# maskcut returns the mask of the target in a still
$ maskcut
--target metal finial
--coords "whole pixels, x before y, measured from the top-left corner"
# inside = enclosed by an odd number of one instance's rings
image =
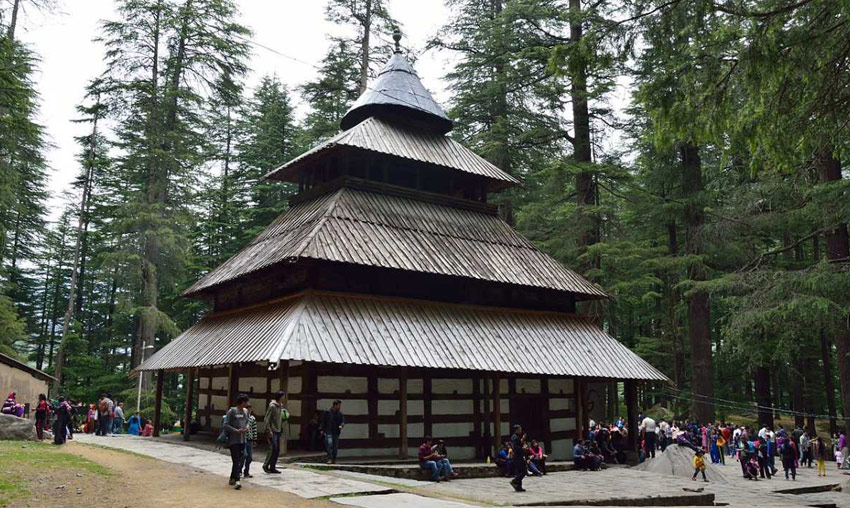
[[[395,42],[395,53],[401,53],[400,41],[402,37],[402,36],[401,32],[399,28],[395,28],[392,35],[393,39]]]

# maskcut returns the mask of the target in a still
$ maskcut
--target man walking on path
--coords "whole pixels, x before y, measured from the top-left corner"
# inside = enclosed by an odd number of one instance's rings
[[[524,492],[525,490],[522,486],[522,481],[527,473],[527,469],[524,450],[523,447],[524,443],[524,439],[521,425],[513,425],[514,432],[511,438],[511,444],[513,452],[513,466],[515,475],[513,479],[510,483],[517,492]]]
[[[268,474],[279,474],[281,473],[276,466],[279,457],[281,436],[282,432],[282,405],[285,399],[286,395],[284,391],[277,391],[275,400],[271,401],[264,417],[267,439],[270,445],[263,465],[263,471]]]
[[[248,414],[244,407],[248,403],[249,397],[244,394],[240,394],[236,400],[236,406],[229,409],[226,415],[226,422],[224,426],[228,439],[228,445],[231,453],[232,467],[229,481],[229,485],[233,486],[237,490],[241,489],[240,476],[246,440],[246,436],[248,421]]]
[[[327,457],[327,464],[337,463],[336,460],[338,451],[339,437],[345,424],[343,415],[341,412],[341,400],[335,400],[331,408],[324,413],[322,420],[322,429],[325,433]]]
[[[123,402],[119,402],[115,408],[114,413],[114,417],[112,422],[112,426],[111,430],[113,434],[119,434],[123,431],[123,427],[125,416],[123,410]]]

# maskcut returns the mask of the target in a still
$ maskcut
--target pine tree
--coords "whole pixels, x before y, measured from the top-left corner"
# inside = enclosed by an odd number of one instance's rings
[[[301,153],[298,141],[303,138],[294,120],[294,114],[289,93],[276,77],[265,76],[261,81],[248,104],[244,115],[243,126],[244,137],[239,146],[240,179],[248,189],[248,199],[252,205],[242,229],[239,245],[244,245],[270,223],[288,207],[287,198],[294,194],[295,190],[291,184],[262,180],[262,176]]]
[[[302,146],[311,146],[330,138],[338,132],[340,120],[359,94],[356,56],[349,51],[344,41],[331,43],[328,53],[323,59],[316,79],[299,87],[300,94],[311,107],[303,123],[303,138],[301,142]]]
[[[118,161],[130,194],[119,212],[119,225],[128,236],[124,240],[125,254],[136,261],[134,278],[138,288],[135,311],[138,329],[133,349],[133,367],[147,357],[159,334],[171,335],[177,330],[172,319],[160,309],[160,298],[167,295],[169,304],[179,291],[177,286],[187,262],[188,235],[191,212],[186,206],[193,192],[193,177],[206,154],[202,109],[205,98],[203,93],[211,87],[230,86],[244,73],[248,48],[243,39],[250,33],[235,21],[236,11],[234,4],[226,0],[185,0],[180,4],[162,0],[147,1],[125,0],[118,8],[121,20],[104,23],[104,41],[108,49],[106,77],[112,82],[114,100],[121,101],[118,135],[124,156]]]

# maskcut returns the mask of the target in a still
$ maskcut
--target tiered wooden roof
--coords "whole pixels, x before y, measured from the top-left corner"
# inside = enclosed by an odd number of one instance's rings
[[[621,379],[666,380],[665,376],[602,330],[582,317],[558,312],[531,311],[335,293],[307,292],[264,305],[208,316],[145,361],[144,368],[150,370],[209,366],[241,362],[294,360],[364,365],[461,369],[547,375],[583,376]],[[520,364],[508,360],[506,354],[517,347],[531,353],[529,360]]]
[[[210,314],[148,359],[139,370],[173,369],[263,361],[275,364],[283,360],[386,366],[438,368],[623,379],[664,380],[662,374],[588,320],[567,312],[579,300],[607,297],[601,289],[542,252],[498,217],[495,206],[486,203],[486,192],[518,184],[517,180],[446,136],[452,125],[398,49],[375,82],[342,119],[342,133],[271,172],[269,178],[297,182],[301,191],[288,210],[238,253],[192,285],[184,295],[216,297],[217,312]],[[425,283],[418,288],[356,283],[375,276]],[[517,364],[506,359],[518,346],[533,353],[531,360]],[[356,284],[324,286],[327,273],[350,278]],[[291,270],[297,284],[276,276]],[[470,292],[447,299],[435,292]],[[348,286],[369,294],[343,293]]]
[[[319,160],[339,147],[345,147],[387,155],[428,164],[491,180],[490,190],[493,191],[520,184],[518,180],[484,159],[454,140],[442,134],[419,130],[403,125],[396,125],[377,117],[369,117],[364,121],[324,142],[267,174],[265,178],[296,182],[299,170]]]
[[[198,281],[186,291],[187,295],[196,294],[283,262],[295,263],[299,259],[315,259],[470,278],[517,285],[560,290],[591,298],[606,297],[601,289],[546,255],[494,214],[460,207],[423,200],[425,194],[417,194],[418,199],[344,187],[336,191],[297,205],[281,216],[241,251]]]

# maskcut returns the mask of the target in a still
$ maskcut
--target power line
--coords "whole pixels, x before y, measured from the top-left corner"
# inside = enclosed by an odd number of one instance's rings
[[[711,402],[718,406],[733,409],[751,412],[761,410],[787,414],[795,416],[812,417],[820,419],[839,419],[838,415],[830,415],[810,413],[789,409],[776,407],[762,406],[756,404],[736,401],[686,392],[686,391],[670,387],[664,387],[659,393],[679,399],[694,402]]]
[[[246,42],[271,52],[277,55],[295,62],[312,67],[318,70],[322,70],[319,66],[284,53],[273,48],[242,36],[236,34],[236,37]],[[376,89],[367,85],[366,89],[403,103],[418,110],[423,109],[419,105],[387,93],[382,90]]]

